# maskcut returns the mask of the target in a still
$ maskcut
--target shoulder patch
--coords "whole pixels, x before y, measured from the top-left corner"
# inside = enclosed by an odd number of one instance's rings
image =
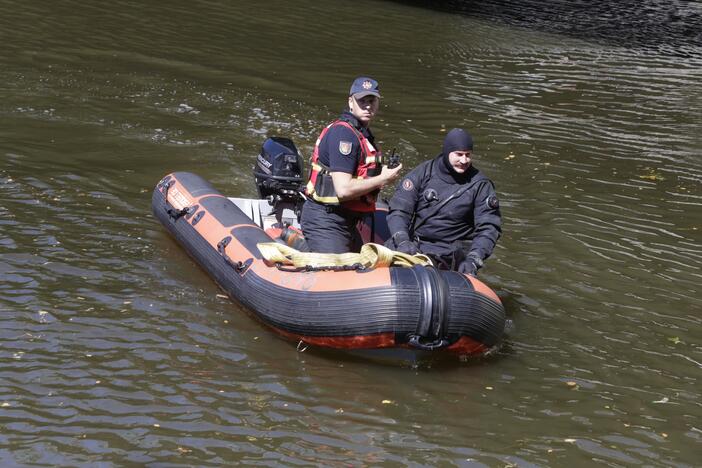
[[[352,142],[343,140],[340,140],[339,145],[339,152],[344,155],[348,155],[351,153],[352,147]]]
[[[499,202],[498,198],[494,195],[492,195],[487,198],[486,203],[489,208],[493,209],[497,209],[499,206]]]
[[[409,179],[404,179],[402,182],[402,188],[407,191],[410,191],[414,189],[414,185],[412,181]]]

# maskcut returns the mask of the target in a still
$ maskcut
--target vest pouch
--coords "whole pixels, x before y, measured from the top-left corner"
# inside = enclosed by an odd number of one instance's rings
[[[316,200],[329,205],[338,205],[339,203],[334,187],[331,175],[325,171],[321,171],[316,177],[314,189],[315,190],[314,197]]]

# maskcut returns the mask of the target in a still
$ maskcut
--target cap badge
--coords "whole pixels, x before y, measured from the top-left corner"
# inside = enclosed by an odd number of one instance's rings
[[[341,140],[339,143],[339,152],[344,155],[349,155],[351,152],[352,146],[352,142]]]
[[[371,89],[373,86],[371,82],[367,80],[363,82],[362,87],[366,90]]]

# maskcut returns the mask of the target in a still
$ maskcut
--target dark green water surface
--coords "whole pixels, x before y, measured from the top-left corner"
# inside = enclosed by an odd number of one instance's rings
[[[340,1],[28,1],[0,0],[0,465],[5,466],[224,466],[228,465],[327,466],[699,466],[702,452],[702,48],[700,1],[582,2],[493,1],[460,2]],[[320,130],[344,107],[350,80],[362,73],[379,79],[384,98],[374,129],[385,148],[397,147],[407,169],[439,152],[445,130],[458,126],[471,130],[476,141],[476,164],[495,181],[503,208],[504,236],[480,276],[502,297],[516,328],[498,354],[478,361],[405,364],[370,361],[340,353],[303,352],[272,334],[225,297],[150,214],[150,192],[163,175],[179,169],[198,173],[229,196],[254,197],[251,166],[265,136],[289,135],[307,157]]]

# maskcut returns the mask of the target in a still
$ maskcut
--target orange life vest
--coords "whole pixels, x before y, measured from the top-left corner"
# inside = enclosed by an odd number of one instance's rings
[[[340,201],[337,196],[329,169],[319,161],[319,144],[332,126],[341,125],[345,126],[353,131],[359,141],[361,150],[356,170],[353,178],[365,179],[376,174],[373,173],[380,167],[380,154],[366,137],[349,123],[342,120],[338,120],[325,127],[316,142],[311,160],[310,177],[305,189],[305,194],[320,203],[331,205],[339,205],[352,211],[371,212],[375,210],[376,192],[365,195],[357,199]]]

